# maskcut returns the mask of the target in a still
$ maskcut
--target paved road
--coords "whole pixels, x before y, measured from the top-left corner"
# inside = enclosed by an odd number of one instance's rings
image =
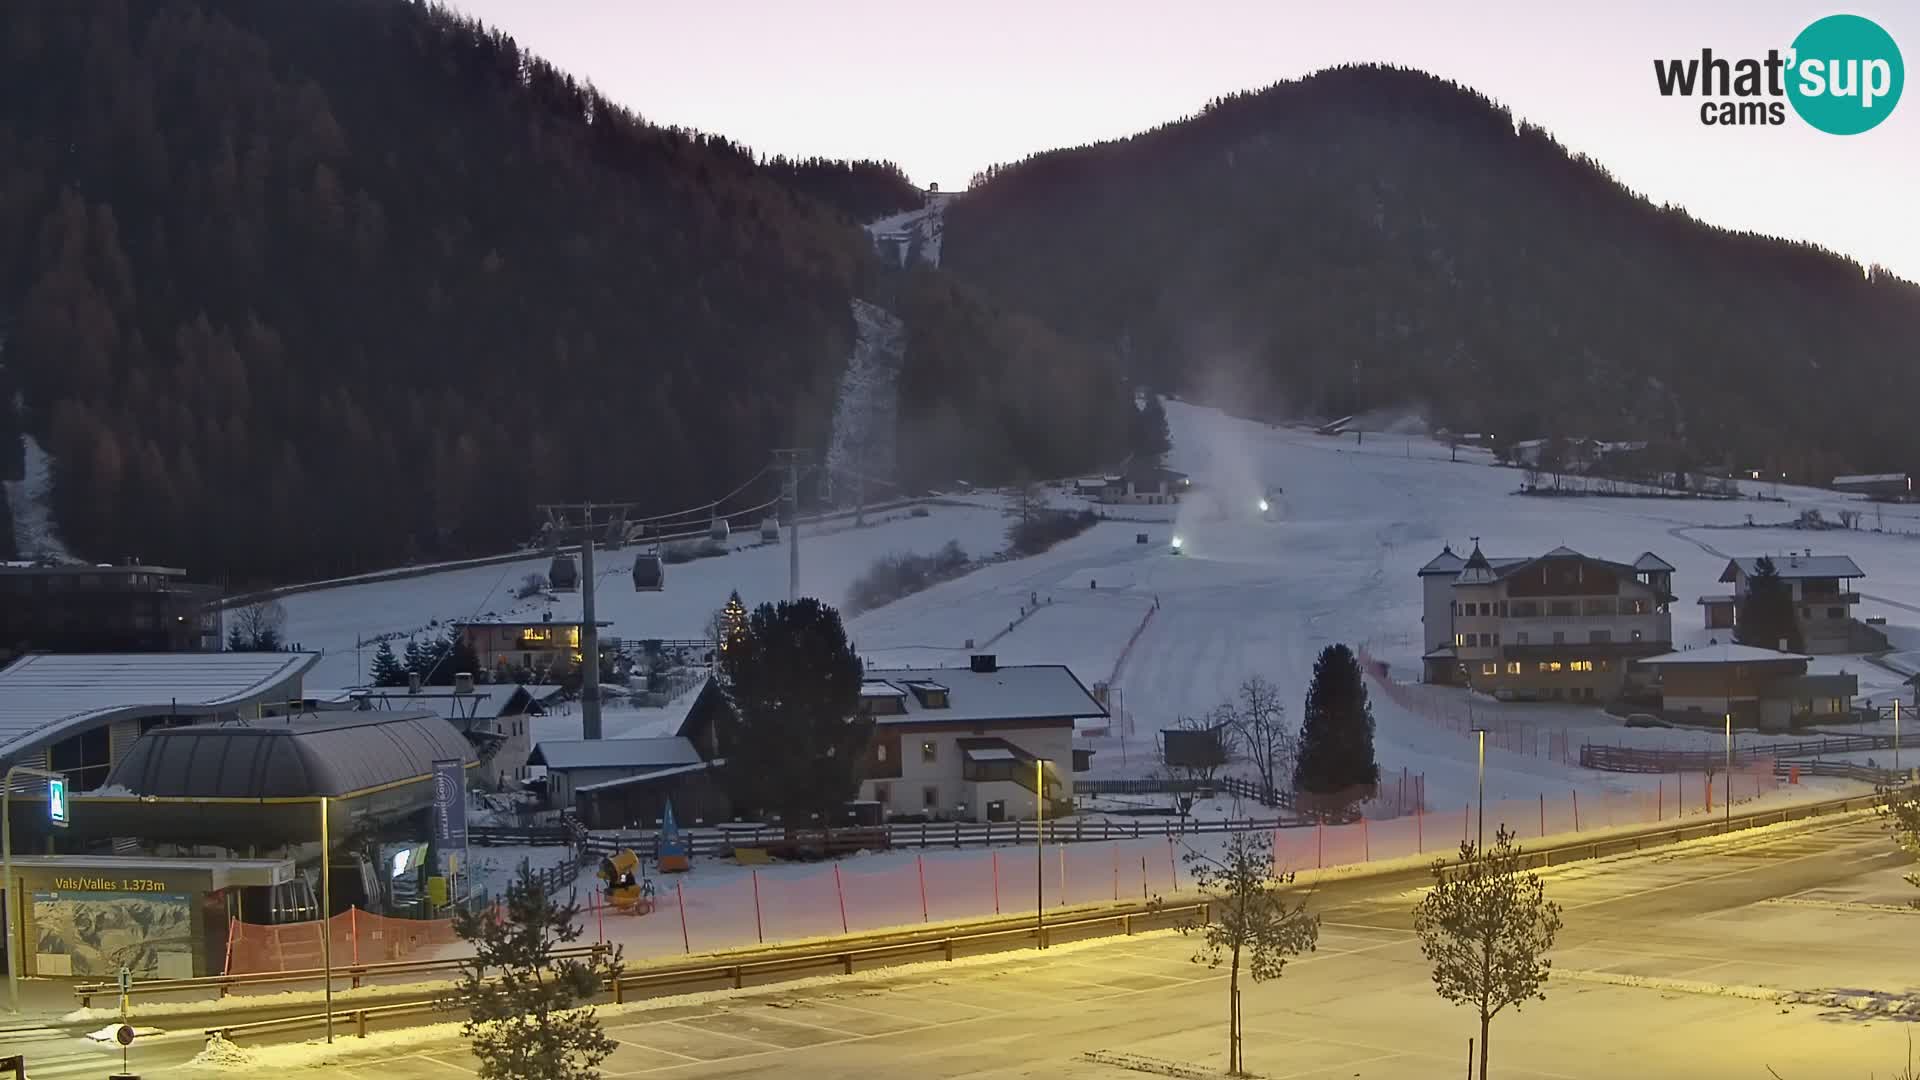
[[[1567,909],[1550,998],[1496,1019],[1492,1044],[1498,1074],[1511,1078],[1766,1077],[1768,1066],[1787,1079],[1887,1075],[1906,1053],[1903,1025],[1845,1009],[1728,996],[1716,987],[1907,992],[1915,915],[1899,908],[1913,891],[1899,879],[1903,862],[1872,821],[1750,834],[1552,870],[1548,893]],[[1223,1062],[1225,977],[1190,962],[1192,940],[1163,934],[1022,953],[699,999],[602,1010],[620,1049],[604,1068],[607,1076],[888,1078],[1113,1077],[1218,1072]],[[1324,889],[1316,900],[1325,920],[1320,951],[1291,965],[1283,979],[1247,989],[1248,1067],[1269,1079],[1454,1076],[1463,1069],[1474,1018],[1436,999],[1408,925],[1416,883],[1351,882]],[[402,1080],[472,1076],[474,1063],[461,1045],[444,1043],[345,1059],[326,1075]],[[134,1058],[146,1076],[172,1076],[194,1045],[161,1043]],[[1135,1055],[1148,1073],[1085,1057],[1090,1055]],[[99,1074],[35,1071],[37,1077]]]

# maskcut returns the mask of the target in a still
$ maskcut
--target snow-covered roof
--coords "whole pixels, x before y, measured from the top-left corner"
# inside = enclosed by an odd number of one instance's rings
[[[861,697],[879,698],[884,697],[907,697],[907,692],[899,687],[885,681],[876,679],[865,679],[862,684],[859,692]]]
[[[1909,475],[1905,473],[1883,473],[1881,474],[1860,474],[1835,476],[1832,481],[1832,486],[1881,484],[1906,482]]]
[[[557,770],[596,768],[661,768],[699,763],[702,759],[691,741],[678,736],[644,738],[543,740],[535,746],[527,761],[527,765],[541,765]]]
[[[1698,596],[1697,604],[1710,606],[1723,605],[1732,605],[1736,598],[1727,594],[1709,594]]]
[[[690,764],[653,769],[630,776],[621,777],[578,786],[573,789],[576,793],[601,791],[669,777],[703,771],[719,763],[701,761]]]
[[[1779,652],[1767,649],[1731,643],[1726,643],[1668,653],[1641,659],[1638,663],[1659,666],[1713,665],[1795,660],[1806,661],[1812,658],[1801,654]]]
[[[85,654],[28,654],[0,671],[0,760],[6,760],[117,719],[157,715],[209,715],[299,696],[300,677],[320,659],[317,653],[223,652],[217,653]]]
[[[1649,551],[1641,554],[1632,565],[1636,570],[1644,572],[1665,572],[1670,573],[1675,571],[1675,567]]]
[[[976,672],[968,668],[867,670],[868,681],[883,680],[897,686],[926,679],[948,687],[947,706],[927,708],[911,695],[902,698],[904,713],[875,716],[876,723],[886,725],[931,722],[956,723],[1103,717],[1108,713],[1065,665],[999,666],[992,672]]]
[[[1784,554],[1770,557],[1779,576],[1783,579],[1838,578],[1865,577],[1864,573],[1849,556],[1817,556]],[[1722,583],[1736,581],[1736,567],[1740,575],[1749,577],[1755,574],[1759,557],[1736,557],[1731,560],[1719,579]]]
[[[353,688],[349,693],[356,697],[364,697],[374,709],[429,709],[457,719],[492,719],[508,714],[518,695],[524,692],[528,706],[546,701],[562,692],[563,688],[555,684],[536,684],[495,683],[475,685],[470,693],[455,693],[452,687],[425,687],[417,694],[409,693],[407,687],[371,687]]]
[[[1444,574],[1451,575],[1456,574],[1465,566],[1465,559],[1453,552],[1450,546],[1445,546],[1441,553],[1420,568],[1418,575]]]

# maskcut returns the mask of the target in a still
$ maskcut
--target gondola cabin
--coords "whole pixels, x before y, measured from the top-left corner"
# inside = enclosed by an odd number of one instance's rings
[[[727,519],[716,517],[710,522],[709,536],[712,541],[725,542],[730,538],[730,525]]]
[[[661,591],[664,585],[664,562],[660,554],[656,551],[637,555],[632,566],[632,578],[636,591]]]
[[[549,585],[556,591],[572,591],[577,589],[579,584],[579,574],[575,556],[571,554],[558,554],[552,560],[548,574]]]
[[[760,539],[765,542],[777,542],[779,538],[779,520],[775,517],[768,517],[763,519],[760,525]]]

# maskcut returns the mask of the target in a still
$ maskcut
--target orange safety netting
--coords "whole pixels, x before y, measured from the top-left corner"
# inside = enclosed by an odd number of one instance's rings
[[[458,941],[450,919],[406,919],[381,916],[352,908],[324,922],[332,938],[333,965],[337,967],[423,958],[435,948]],[[322,923],[318,921],[272,925],[252,924],[235,920],[230,923],[226,975],[319,969],[323,966]]]

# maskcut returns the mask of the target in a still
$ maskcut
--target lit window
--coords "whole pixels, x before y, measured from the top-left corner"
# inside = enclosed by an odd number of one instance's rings
[[[1481,674],[1484,676],[1492,676],[1497,674],[1498,668],[1498,664],[1491,662],[1484,662],[1481,666]]]
[[[1576,660],[1568,663],[1568,670],[1578,672],[1589,672],[1593,670],[1594,666],[1592,660]]]
[[[887,761],[887,747],[884,743],[876,744],[876,760],[883,763]]]
[[[937,747],[935,742],[931,740],[922,741],[921,747],[922,761],[930,763],[936,761],[937,757]]]
[[[1454,643],[1456,647],[1463,647],[1466,643],[1466,635],[1463,633],[1456,633]]]
[[[1522,664],[1518,661],[1509,661],[1506,666],[1506,673],[1510,675],[1519,675],[1522,671]]]

